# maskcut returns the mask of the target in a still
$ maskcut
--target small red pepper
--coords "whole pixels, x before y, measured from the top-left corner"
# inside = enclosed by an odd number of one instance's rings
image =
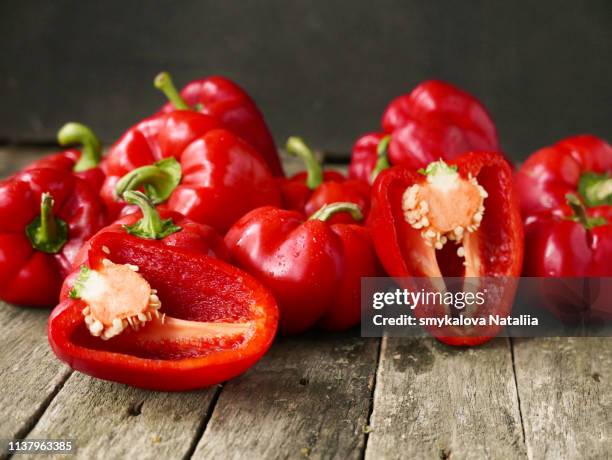
[[[352,179],[356,179],[364,181],[368,183],[373,183],[375,179],[382,170],[390,167],[387,151],[391,136],[384,133],[370,133],[363,136],[357,140],[352,150],[351,161],[349,166],[348,177]]]
[[[280,329],[284,334],[296,334],[310,328],[316,323],[327,330],[343,330],[358,324],[360,319],[360,277],[379,275],[380,270],[367,227],[353,224],[329,224],[330,217],[339,212],[349,212],[354,220],[358,221],[364,218],[355,203],[334,203],[326,205],[306,220],[299,212],[271,207],[265,207],[254,210],[244,216],[228,231],[225,240],[235,263],[258,279],[271,290],[278,302],[281,314]]]
[[[183,110],[155,116],[145,120],[131,129],[113,146],[105,164],[107,175],[101,194],[113,218],[124,212],[126,205],[119,197],[127,190],[142,188],[155,204],[163,203],[168,209],[179,212],[197,222],[208,224],[223,233],[236,220],[249,210],[264,205],[277,205],[280,201],[280,195],[274,179],[265,163],[252,147],[232,133],[224,129],[219,129],[220,123],[212,117],[188,110]]]
[[[75,144],[82,144],[82,150],[70,149],[47,156],[32,163],[25,168],[25,170],[44,168],[50,168],[57,169],[71,173],[84,180],[91,186],[94,191],[98,192],[104,181],[105,175],[100,165],[102,157],[102,148],[100,142],[91,129],[84,125],[75,122],[71,122],[64,125],[57,134],[58,142],[61,146],[67,146]]]
[[[167,391],[183,391],[217,384],[239,375],[253,365],[268,349],[275,335],[278,322],[278,310],[271,294],[247,274],[217,259],[162,242],[170,236],[150,240],[132,225],[127,227],[128,233],[117,231],[101,231],[90,240],[86,263],[65,280],[60,302],[49,318],[48,333],[51,346],[56,355],[75,369],[98,378],[119,382],[142,388]],[[163,233],[173,231],[171,222]]]
[[[612,270],[612,176],[612,147],[603,140],[591,135],[581,135],[565,139],[552,146],[541,149],[528,158],[517,173],[515,178],[525,221],[526,252],[528,256],[525,261],[524,274],[528,276],[581,277],[612,276]]]
[[[438,159],[451,160],[464,153],[472,151],[499,151],[500,147],[495,126],[485,107],[472,95],[450,84],[433,79],[420,84],[412,91],[393,100],[384,112],[382,122],[383,133],[369,134],[358,140],[354,148],[351,163],[352,177],[359,178],[370,176],[377,161],[377,142],[386,134],[391,136],[387,153],[389,161],[392,165],[403,165],[414,168],[421,168]]]
[[[22,172],[0,183],[0,299],[13,304],[42,307],[49,307],[56,304],[63,279],[69,272],[73,261],[82,244],[105,224],[104,208],[97,195],[86,182],[65,171],[49,168],[40,168]]]
[[[378,256],[389,275],[397,278],[414,277],[430,278],[453,277],[516,277],[520,275],[523,253],[523,235],[519,209],[512,184],[512,171],[501,154],[480,152],[464,154],[448,164],[442,160],[432,163],[424,170],[417,171],[407,167],[393,167],[382,172],[374,183],[372,208],[369,222]],[[452,331],[452,336],[436,337],[446,343],[457,345],[474,345],[485,342],[498,332],[494,327]],[[512,298],[496,307],[496,313],[508,314],[511,308]],[[416,308],[415,313],[426,313],[424,309]]]
[[[325,205],[337,202],[348,202],[355,203],[364,215],[368,215],[370,204],[370,187],[367,181],[348,179],[340,172],[331,170],[323,171],[321,166],[314,153],[300,137],[290,137],[287,142],[286,149],[287,153],[303,160],[306,166],[306,171],[300,172],[287,179],[277,179],[279,184],[285,208],[298,211],[307,215],[311,215]],[[351,217],[349,212],[339,212],[332,217],[332,223],[349,223],[354,221]]]
[[[170,102],[162,107],[161,112],[167,113],[178,109],[183,110],[193,108],[200,112],[211,116],[221,121],[226,128],[239,136],[252,146],[264,159],[274,176],[283,177],[284,175],[277,149],[271,134],[261,112],[246,91],[230,80],[220,76],[214,76],[203,79],[191,81],[178,93],[168,73],[164,72],[158,75],[155,81],[156,86],[164,92]]]

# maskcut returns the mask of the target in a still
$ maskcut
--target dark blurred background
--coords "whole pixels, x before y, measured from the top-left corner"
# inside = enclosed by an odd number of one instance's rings
[[[220,73],[238,81],[259,103],[280,145],[289,134],[302,134],[313,146],[340,154],[347,154],[358,135],[378,128],[381,114],[389,100],[427,78],[445,79],[475,94],[486,104],[497,124],[504,149],[518,160],[536,148],[568,135],[589,132],[612,139],[612,2],[608,0],[580,1],[541,0],[536,2],[477,1],[469,2],[416,1],[227,1],[60,1],[46,2],[1,0],[0,9],[0,139],[7,143],[53,143],[56,130],[66,121],[77,120],[91,125],[106,142],[112,142],[130,125],[154,111],[163,101],[162,95],[152,88],[152,79],[162,68],[171,72],[179,86],[194,78]]]

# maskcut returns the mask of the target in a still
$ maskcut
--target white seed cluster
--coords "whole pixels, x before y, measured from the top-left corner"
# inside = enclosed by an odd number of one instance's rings
[[[414,229],[421,230],[421,235],[425,241],[425,244],[439,250],[450,240],[461,244],[465,232],[472,232],[478,229],[483,218],[484,210],[484,199],[488,197],[486,190],[470,175],[468,179],[478,190],[482,199],[478,208],[474,215],[470,218],[470,222],[466,227],[459,225],[450,231],[442,232],[430,227],[429,209],[429,203],[425,200],[418,196],[422,186],[417,184],[411,186],[406,189],[402,197],[402,209],[406,220]],[[465,257],[465,250],[463,246],[459,246],[456,254],[460,257]]]
[[[121,318],[114,318],[110,326],[106,326],[98,319],[94,316],[89,305],[82,310],[86,326],[92,335],[107,340],[120,334],[129,326],[136,331],[146,323],[154,318],[160,319],[163,325],[165,318],[165,313],[160,314],[161,302],[157,294],[157,290],[152,289],[147,307],[144,311]],[[138,271],[139,267],[130,264],[126,264],[132,271]],[[105,267],[113,263],[105,258],[102,262]]]

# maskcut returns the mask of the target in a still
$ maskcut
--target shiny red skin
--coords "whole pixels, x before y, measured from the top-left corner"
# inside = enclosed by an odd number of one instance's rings
[[[197,103],[202,105],[201,112],[219,120],[229,129],[255,148],[258,153],[264,158],[274,176],[283,177],[284,175],[277,148],[262,114],[255,103],[246,91],[230,80],[220,76],[213,76],[208,78],[189,82],[180,93],[181,97],[193,108]],[[166,103],[160,111],[167,113],[175,110],[171,103]]]
[[[474,96],[450,84],[431,79],[420,84],[409,93],[398,97],[391,101],[383,115],[382,122],[383,132],[367,134],[358,140],[354,147],[350,170],[352,178],[369,178],[377,159],[377,140],[388,134],[392,135],[387,154],[391,165],[402,165],[417,169],[439,159],[452,160],[467,152],[474,151],[500,151],[496,128],[487,110]]]
[[[85,181],[59,169],[41,168],[24,171],[0,183],[0,298],[7,302],[19,305],[41,307],[50,307],[56,304],[63,279],[69,273],[74,259],[82,244],[105,224],[105,216],[102,203],[96,194]],[[50,254],[34,249],[26,235],[25,229],[40,213],[41,194],[48,191],[54,198],[54,214],[68,224],[68,240],[57,254]]]
[[[90,335],[85,326],[82,311],[85,305],[81,300],[72,299],[67,295],[78,272],[68,277],[63,288],[61,301],[49,317],[48,336],[51,347],[57,356],[76,370],[100,378],[147,389],[166,391],[184,391],[218,384],[241,374],[261,358],[273,341],[278,323],[278,310],[272,295],[249,275],[223,261],[178,247],[165,246],[130,235],[122,235],[118,232],[102,232],[94,237],[88,255],[88,267],[98,267],[102,259],[110,257],[113,262],[137,264],[140,274],[156,288],[162,304],[162,311],[173,317],[192,321],[231,322],[246,320],[254,321],[252,334],[242,340],[198,342],[175,340],[141,344],[138,340],[138,332],[128,330],[106,342]],[[103,247],[109,250],[110,256],[103,251]]]
[[[80,151],[76,149],[68,149],[63,151],[48,155],[28,165],[24,170],[29,170],[33,169],[46,168],[58,169],[74,175],[82,179],[88,183],[94,191],[98,192],[101,188],[105,178],[105,175],[100,164],[85,171],[75,172],[74,167],[79,160],[81,155]]]
[[[326,204],[337,202],[350,202],[358,205],[365,217],[369,213],[370,203],[370,188],[369,183],[361,180],[347,179],[342,173],[330,170],[323,173],[323,181],[316,189],[312,190],[306,186],[307,172],[298,173],[288,179],[278,179],[284,208],[297,211],[309,216]],[[342,212],[330,217],[330,223],[350,223],[355,222],[347,212]]]
[[[197,222],[210,225],[220,232],[224,232],[247,211],[263,205],[279,205],[280,195],[276,184],[266,164],[252,147],[229,131],[220,128],[220,122],[212,117],[191,111],[175,111],[170,113],[149,118],[128,131],[113,147],[106,161],[107,177],[101,192],[112,217],[132,211],[133,207],[124,210],[128,205],[115,196],[116,183],[129,171],[171,156],[180,162],[182,170],[182,180],[162,207],[179,212]]]
[[[283,334],[290,335],[302,332],[319,322],[321,327],[331,330],[343,330],[358,324],[360,317],[359,289],[361,276],[377,276],[380,271],[367,228],[352,224],[333,224],[318,220],[304,220],[304,216],[298,212],[270,207],[264,207],[252,211],[239,220],[228,232],[225,238],[234,263],[257,278],[272,292],[278,303],[281,312],[280,329]]]
[[[448,163],[457,166],[459,174],[466,179],[471,173],[489,194],[485,202],[485,213],[479,230],[480,240],[480,277],[519,277],[521,270],[524,246],[523,231],[518,202],[512,183],[512,172],[503,155],[491,152],[469,152]],[[372,194],[372,207],[368,224],[371,230],[377,253],[387,273],[395,278],[426,277],[432,276],[425,268],[436,264],[440,266],[443,276],[459,277],[464,275],[441,254],[438,262],[431,259],[430,252],[419,231],[412,228],[404,219],[401,202],[403,193],[408,187],[426,180],[425,176],[408,167],[396,166],[383,171],[374,182]],[[471,336],[435,337],[450,345],[473,346],[489,341],[498,331],[487,330],[490,334],[482,336]],[[508,303],[501,306],[501,310],[511,311],[512,298]]]
[[[165,246],[180,248],[189,251],[203,254],[229,262],[229,252],[222,237],[210,226],[195,222],[179,213],[164,209],[158,209],[161,219],[172,219],[173,223],[182,229],[161,239],[153,240],[148,240],[151,245],[158,245],[161,249]],[[113,223],[101,229],[96,235],[97,236],[101,233],[116,233],[120,235],[129,235],[123,225],[133,225],[142,218],[142,211],[137,212],[121,217]],[[77,267],[86,262],[91,245],[91,241],[87,241],[81,248],[74,260],[73,266]]]
[[[605,173],[612,174],[612,147],[603,140],[591,135],[580,135],[564,139],[550,147],[542,148],[529,157],[516,174],[515,179],[521,200],[522,211],[525,222],[526,247],[528,256],[525,261],[524,276],[561,277],[595,277],[612,275],[612,266],[610,262],[612,255],[612,206],[599,206],[587,208],[587,216],[607,218],[608,223],[588,230],[581,224],[568,219],[573,215],[566,198],[567,193],[578,195],[578,186],[581,175],[586,172]]]

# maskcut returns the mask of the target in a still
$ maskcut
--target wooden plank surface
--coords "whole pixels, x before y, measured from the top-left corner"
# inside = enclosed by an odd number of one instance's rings
[[[194,459],[225,458],[336,458],[340,459],[361,458],[365,439],[373,383],[376,370],[379,340],[328,334],[310,335],[279,340],[251,372],[226,384],[206,430],[194,453]]]
[[[539,338],[515,340],[514,349],[516,372],[521,408],[525,429],[527,449],[530,458],[542,459],[575,458],[603,459],[612,457],[612,338]]]
[[[77,458],[90,459],[136,458],[145,459],[184,458],[192,449],[192,443],[199,435],[203,422],[211,409],[218,387],[183,393],[172,393],[145,391],[114,383],[103,381],[75,372],[68,380],[29,435],[29,439],[54,438],[74,439],[77,447]]]
[[[366,459],[392,458],[502,458],[507,459],[525,457],[525,452],[509,344],[506,339],[497,339],[485,346],[471,349],[452,348],[439,343],[433,339],[413,338],[389,338],[383,340],[374,396],[374,408],[370,423],[371,431],[367,442]]]
[[[49,311],[18,308],[0,302],[0,369],[2,369],[0,380],[0,404],[2,416],[0,420],[0,439],[10,439],[21,438],[27,434],[71,373],[70,369],[54,357],[48,345],[46,331],[46,322]],[[6,452],[0,452],[0,456],[4,456]]]

